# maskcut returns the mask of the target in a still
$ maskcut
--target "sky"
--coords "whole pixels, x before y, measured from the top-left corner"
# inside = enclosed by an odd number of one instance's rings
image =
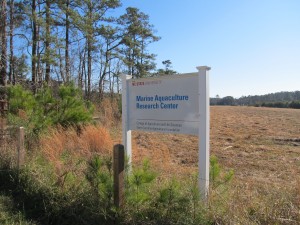
[[[260,95],[283,91],[293,91],[300,90],[300,0],[295,0],[123,0],[123,9],[129,7],[136,7],[149,16],[157,35],[161,37],[159,41],[148,46],[149,52],[157,55],[156,60],[158,68],[163,68],[162,61],[167,59],[171,60],[174,70],[180,73],[198,72],[196,67],[206,65],[212,68],[209,73],[210,79],[210,96],[214,98],[217,94],[221,97],[230,96],[237,97],[252,95]]]

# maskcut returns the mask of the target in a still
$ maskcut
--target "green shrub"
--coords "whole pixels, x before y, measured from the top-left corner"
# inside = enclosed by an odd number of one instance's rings
[[[150,198],[148,188],[149,188],[149,184],[156,178],[156,174],[152,171],[150,169],[150,165],[149,160],[144,160],[143,165],[141,168],[136,168],[129,177],[129,182],[127,190],[128,194],[128,199],[129,203],[135,206],[138,212],[139,208],[139,205],[146,201]]]
[[[200,200],[197,176],[192,176],[187,179],[172,179],[163,181],[150,167],[149,161],[144,161],[143,165],[132,170],[128,176],[126,185],[125,204],[121,209],[117,210],[113,204],[113,184],[112,159],[95,156],[83,163],[74,163],[64,178],[64,185],[57,185],[54,169],[46,160],[40,157],[33,157],[21,171],[11,170],[0,170],[0,177],[2,182],[0,184],[0,191],[11,194],[18,210],[23,210],[26,219],[36,221],[40,224],[125,224],[150,224],[181,225],[212,224],[208,216],[208,210],[204,203]],[[219,174],[220,169],[217,165],[217,161],[213,159],[214,179],[229,180]],[[82,168],[83,164],[87,166]]]
[[[92,104],[89,102],[85,102],[82,97],[80,92],[73,84],[68,86],[61,86],[59,89],[59,98],[57,99],[56,108],[51,114],[53,120],[53,124],[59,124],[63,126],[74,125],[79,125],[83,123],[90,122],[92,119],[92,114],[94,109]]]
[[[0,224],[5,225],[33,225],[37,224],[32,221],[26,220],[22,212],[14,209],[14,203],[11,197],[8,196],[0,195]]]
[[[113,204],[113,186],[112,163],[112,158],[100,158],[99,156],[95,156],[90,160],[88,161],[88,165],[86,174],[86,178],[89,183],[91,187],[92,193],[97,202],[97,210],[106,218],[114,218],[115,216],[114,214],[115,210]]]
[[[126,199],[126,204],[124,210],[125,224],[163,224],[167,225],[184,224],[209,224],[209,222],[205,216],[205,208],[200,200],[197,180],[194,175],[192,179],[178,180],[175,178],[161,182],[160,183],[157,175],[158,174],[151,170],[149,161],[145,161],[141,167],[135,168],[129,176],[129,183],[127,184]]]
[[[210,158],[210,175],[209,173],[210,179],[210,185],[212,189],[215,189],[221,186],[223,186],[227,184],[228,182],[232,180],[234,173],[234,171],[233,170],[229,170],[229,171],[225,173],[220,173],[222,172],[216,156],[212,155]]]
[[[8,90],[9,105],[9,109],[10,113],[15,114],[13,115],[18,115],[19,111],[19,110],[23,110],[27,115],[31,115],[33,113],[33,109],[34,109],[36,105],[36,101],[34,97],[32,92],[24,89],[21,85],[17,85],[15,86],[11,86]]]
[[[300,101],[293,101],[289,103],[289,108],[300,109]]]
[[[47,87],[39,90],[35,96],[30,91],[23,89],[20,85],[10,87],[8,96],[10,104],[8,119],[10,124],[17,126],[26,126],[28,134],[37,135],[48,127],[55,125],[68,126],[72,125],[79,126],[92,120],[93,108],[92,104],[88,102],[85,102],[81,96],[80,91],[72,84],[66,86],[62,86],[59,88],[58,97],[54,97],[53,90]]]
[[[233,179],[234,173],[233,169],[226,172],[222,170],[219,164],[217,156],[212,155],[210,158],[210,189],[208,205],[209,209],[208,213],[211,220],[216,222],[216,224],[223,224],[221,219],[225,218],[230,210],[227,203],[231,200],[232,196],[231,195],[230,188],[231,182],[229,182]]]

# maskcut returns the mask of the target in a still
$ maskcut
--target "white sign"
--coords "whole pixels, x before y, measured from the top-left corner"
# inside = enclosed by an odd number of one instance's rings
[[[128,106],[129,130],[135,130],[150,131],[168,133],[180,133],[198,135],[199,113],[199,100],[198,95],[199,77],[197,72],[192,74],[187,74],[167,76],[156,78],[151,78],[135,80],[127,80],[128,100],[127,108]]]
[[[130,75],[122,75],[122,113],[123,141],[129,165],[131,162],[131,130],[137,130],[170,133],[179,133],[199,135],[199,154],[198,159],[199,175],[198,180],[200,193],[203,199],[207,199],[209,184],[209,90],[208,73],[209,67],[202,66],[197,68],[199,73],[193,73],[177,75],[172,75],[154,78],[148,78],[132,80]]]

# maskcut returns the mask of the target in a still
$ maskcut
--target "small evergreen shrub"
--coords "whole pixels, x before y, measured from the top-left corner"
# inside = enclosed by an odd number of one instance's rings
[[[19,85],[9,87],[8,95],[10,106],[8,118],[10,124],[17,126],[22,126],[26,127],[28,134],[37,135],[42,131],[51,126],[60,125],[64,127],[73,126],[79,127],[83,124],[91,122],[94,106],[89,102],[85,102],[81,95],[79,90],[72,84],[69,85],[59,87],[58,97],[55,97],[52,89],[45,87],[38,91],[36,95],[33,95],[31,91],[26,90]]]
[[[214,155],[213,154],[210,158],[210,175],[209,173],[210,179],[210,185],[212,189],[216,189],[217,188],[225,185],[232,180],[234,173],[234,171],[233,170],[229,170],[229,171],[225,173],[220,173],[222,172],[216,156]]]
[[[127,176],[125,199],[125,206],[117,210],[113,204],[113,185],[112,158],[95,155],[86,160],[79,159],[77,154],[72,152],[60,155],[61,160],[68,166],[58,181],[55,169],[42,154],[36,155],[28,162],[22,170],[0,170],[0,192],[10,194],[17,205],[15,206],[17,210],[22,210],[26,220],[35,221],[39,224],[108,224],[140,225],[145,224],[184,225],[213,224],[217,219],[210,215],[209,209],[200,199],[197,180],[197,176],[192,176],[187,179],[178,179],[164,180],[155,172],[151,169],[150,162],[146,160],[142,166],[134,168]],[[220,187],[230,180],[221,170],[215,157],[211,161],[212,171],[211,178],[215,181],[220,181],[219,186],[215,190],[219,190]]]

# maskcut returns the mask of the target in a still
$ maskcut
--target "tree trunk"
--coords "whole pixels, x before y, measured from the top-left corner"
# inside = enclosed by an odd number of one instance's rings
[[[70,81],[70,70],[69,53],[69,30],[70,26],[69,15],[69,10],[70,0],[66,0],[66,19],[66,23],[65,40],[65,70],[66,82],[69,83]]]
[[[42,55],[41,54],[41,49],[44,47],[41,47],[40,38],[40,31],[41,27],[38,23],[36,29],[37,38],[36,51],[37,56],[36,57],[36,83],[40,82],[41,83],[43,82],[44,78],[44,72],[43,68],[41,64],[42,60],[41,59]],[[41,14],[40,2],[38,2],[39,6],[39,9],[38,14]]]
[[[91,79],[92,65],[92,61],[91,63],[92,59],[91,52],[92,52],[91,47],[91,42],[88,37],[88,41],[87,58],[88,62],[86,63],[88,63],[87,74],[87,97],[90,101],[91,93]]]
[[[45,58],[46,63],[45,76],[45,80],[48,85],[50,81],[50,60],[51,62],[50,56],[51,58],[50,49],[50,4],[50,0],[46,0],[46,33],[45,48],[45,52],[46,60]]]
[[[89,21],[87,33],[87,62],[88,66],[87,71],[87,97],[90,101],[91,95],[91,82],[92,64],[92,50],[93,32],[93,25],[92,21],[93,21],[92,17],[93,9],[91,4],[89,4],[88,9],[88,15]]]
[[[109,90],[112,97],[113,91],[113,81],[111,71],[111,63],[109,63],[108,68],[108,74],[109,86]]]
[[[7,11],[7,4],[6,0],[2,0],[1,11],[1,33],[1,57],[0,68],[1,66],[0,73],[0,85],[6,86],[6,79],[7,73],[6,75],[7,65],[7,44],[6,29]]]
[[[82,83],[83,71],[82,69],[83,65],[83,61],[82,63],[83,59],[83,55],[84,53],[80,51],[79,52],[79,61],[78,76],[78,86],[80,89],[81,91],[83,87]]]
[[[120,85],[119,80],[119,76],[116,77],[117,81],[117,94],[120,94],[120,86],[119,83]]]
[[[14,54],[13,47],[14,41],[13,43],[14,27],[14,0],[10,0],[10,35],[9,33],[10,39],[10,51],[9,74],[9,79],[10,83],[16,84],[15,83],[14,64]]]
[[[60,78],[62,79],[63,83],[66,83],[66,79],[65,72],[63,65],[63,57],[61,53],[61,49],[59,47],[58,49],[59,65],[59,70]],[[58,79],[59,81],[59,77],[58,75]]]
[[[37,23],[36,6],[36,0],[32,0],[32,55],[31,53],[32,57],[31,61],[32,65],[31,64],[32,80],[34,86],[36,84],[37,72],[36,66],[37,56],[37,43],[38,39],[37,28]]]
[[[109,64],[109,54],[108,50],[109,46],[107,42],[105,56],[105,61],[104,66],[102,72],[102,74],[100,74],[99,85],[99,95],[101,101],[103,99],[104,91],[104,82],[106,74],[107,68]]]
[[[86,63],[86,57],[85,55],[84,58],[83,64],[84,66],[83,65],[84,82],[85,96],[87,99],[88,97],[87,82],[87,78]],[[86,55],[86,53],[84,54]]]

